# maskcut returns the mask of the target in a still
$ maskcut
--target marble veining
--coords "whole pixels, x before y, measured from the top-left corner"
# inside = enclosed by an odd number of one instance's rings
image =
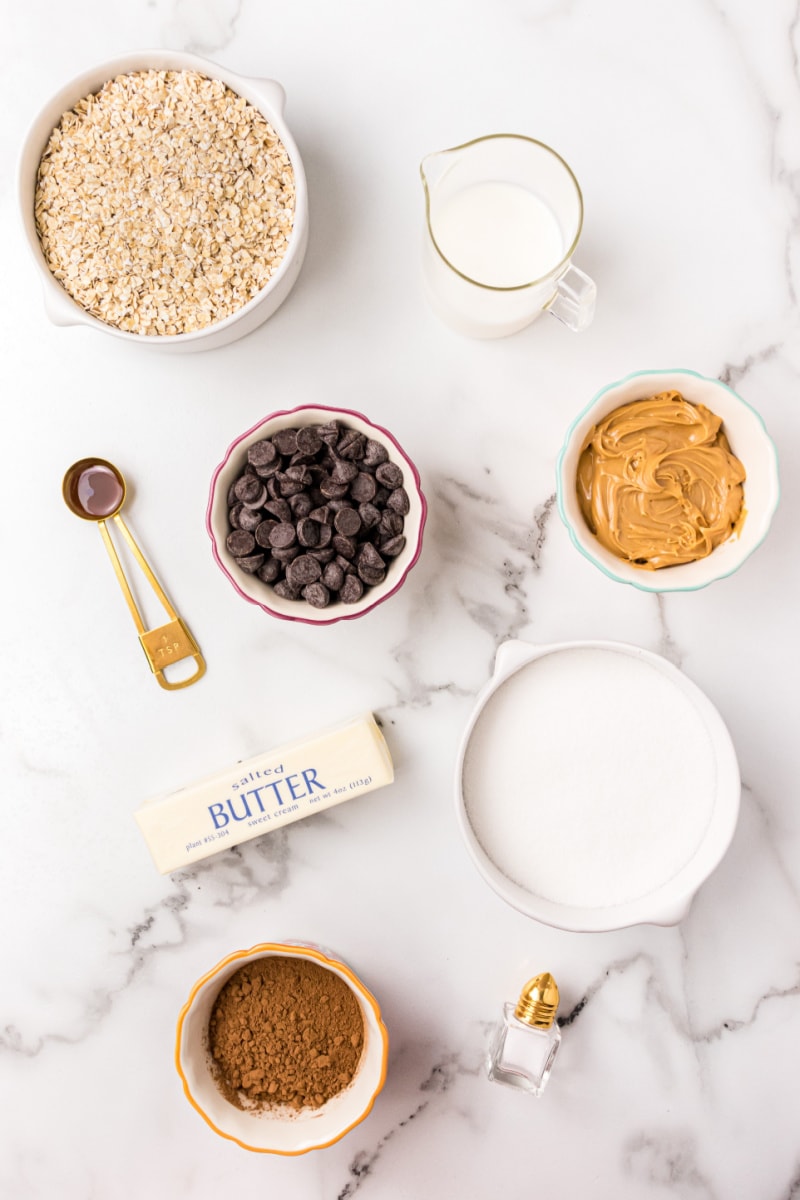
[[[434,1065],[427,1076],[419,1085],[419,1090],[425,1097],[384,1135],[371,1152],[360,1151],[350,1164],[348,1170],[351,1177],[337,1196],[336,1200],[344,1200],[355,1195],[365,1180],[379,1169],[381,1153],[391,1139],[401,1136],[401,1131],[419,1118],[423,1117],[440,1096],[444,1096],[450,1089],[459,1074],[475,1076],[478,1071],[463,1066],[453,1053]]]
[[[800,1],[696,0],[514,0],[370,5],[358,0],[276,7],[245,0],[151,0],[123,7],[78,0],[67,9],[32,0],[6,14],[9,48],[0,138],[10,164],[35,113],[65,81],[96,62],[151,44],[201,53],[246,76],[279,79],[310,182],[311,238],[301,277],[286,305],[249,338],[208,354],[171,359],[48,322],[19,228],[14,187],[0,189],[5,251],[0,367],[4,410],[0,750],[2,766],[0,1072],[2,1200],[211,1200],[230,1190],[310,1200],[528,1199],[533,1186],[593,1200],[796,1200],[800,1195],[800,838],[797,719],[800,469],[798,274],[800,270]],[[483,884],[458,837],[452,778],[461,732],[506,638],[543,643],[582,638],[628,641],[664,655],[706,691],[730,729],[744,778],[739,822],[730,849],[677,928],[638,927],[602,935],[560,933],[518,915]],[[770,536],[738,574],[694,594],[649,595],[609,580],[574,549],[555,509],[555,461],[567,427],[598,389],[632,371],[670,367],[719,376],[759,411],[778,446],[783,496]],[[273,409],[314,402],[354,407],[395,432],[419,468],[430,510],[422,556],[399,593],[367,617],[321,630],[276,621],[240,601],[213,563],[202,521],[210,475],[232,439]],[[330,947],[357,970],[378,998],[391,1037],[387,1082],[368,1118],[331,1149],[293,1160],[251,1155],[215,1136],[185,1101],[173,1063],[174,1024],[193,983],[230,951],[289,937]],[[429,151],[499,129],[527,133],[556,147],[576,170],[587,206],[579,262],[599,284],[595,324],[574,336],[549,317],[503,342],[466,341],[447,330],[425,306],[419,261],[424,217],[417,165]],[[365,709],[379,716],[396,764],[394,785],[163,878],[155,872],[131,814],[146,798]],[[120,463],[131,483],[131,520],[202,645],[209,673],[196,687],[168,696],[153,684],[98,539],[65,510],[58,489],[68,463],[95,452]],[[563,1049],[541,1101],[487,1082],[482,1059],[503,1003],[539,970],[552,970],[561,986]]]
[[[167,44],[179,46],[184,50],[204,56],[211,56],[224,51],[234,41],[241,12],[243,0],[175,0],[171,16],[164,26],[164,36]]]

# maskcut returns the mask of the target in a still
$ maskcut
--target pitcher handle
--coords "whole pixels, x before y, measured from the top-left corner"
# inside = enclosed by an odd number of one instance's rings
[[[591,324],[594,314],[597,290],[594,281],[580,269],[571,264],[558,281],[556,291],[547,307],[552,315],[574,332],[581,332]]]

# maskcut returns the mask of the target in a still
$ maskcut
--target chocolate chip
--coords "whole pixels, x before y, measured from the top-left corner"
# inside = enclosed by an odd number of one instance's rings
[[[273,547],[283,549],[292,546],[296,539],[296,533],[294,525],[288,522],[283,522],[276,525],[270,532],[270,543]]]
[[[337,554],[335,561],[342,569],[345,575],[355,573],[355,566],[351,561]]]
[[[237,480],[229,486],[227,497],[227,504],[230,509],[234,507],[238,501],[238,497],[236,495],[235,488]]]
[[[323,444],[319,425],[309,425],[298,430],[296,439],[297,449],[300,453],[311,456],[316,455],[321,448]]]
[[[299,483],[305,488],[310,487],[313,478],[307,464],[297,464],[288,466],[284,474],[286,478]]]
[[[244,506],[242,503],[237,501],[229,509],[229,522],[232,528],[236,529],[240,528],[239,521],[239,516]]]
[[[359,472],[353,481],[350,488],[350,496],[358,503],[365,503],[373,500],[377,489],[375,479],[370,475],[364,472]]]
[[[289,501],[292,515],[296,521],[308,517],[313,507],[312,499],[307,492],[301,492],[291,497]]]
[[[332,524],[333,518],[333,512],[327,505],[317,507],[310,512],[309,516],[316,521],[322,524]]]
[[[280,598],[290,600],[296,600],[300,598],[300,590],[293,587],[284,579],[279,581],[274,584],[274,591]]]
[[[283,564],[287,564],[295,559],[301,552],[301,547],[296,544],[288,547],[279,547],[273,548],[272,553],[273,557]]]
[[[359,473],[355,463],[339,460],[334,465],[331,471],[330,477],[333,482],[337,484],[349,484],[356,479]]]
[[[330,602],[331,597],[328,588],[320,582],[313,582],[305,587],[302,591],[302,597],[315,608],[325,608]]]
[[[405,536],[400,535],[388,539],[380,544],[380,551],[383,556],[394,557],[398,556],[403,550],[406,544],[406,540]]]
[[[352,604],[357,602],[363,594],[363,584],[360,578],[356,574],[351,574],[346,576],[339,594],[342,602],[346,604]]]
[[[380,585],[384,581],[386,573],[385,570],[376,570],[363,566],[358,566],[358,575],[365,585],[372,586]]]
[[[339,440],[340,434],[340,425],[335,421],[331,421],[318,427],[319,435],[323,442],[330,446],[335,446]]]
[[[236,561],[239,568],[249,574],[255,574],[265,561],[265,553],[258,553],[249,556],[237,557]]]
[[[345,508],[336,513],[334,521],[334,527],[338,534],[351,538],[355,537],[361,529],[362,522],[358,512],[352,508]]]
[[[408,514],[410,510],[410,503],[408,495],[404,487],[401,486],[392,491],[387,501],[387,506],[390,510],[403,516]]]
[[[297,451],[297,430],[292,428],[288,428],[279,431],[273,435],[272,441],[281,455],[290,456]]]
[[[273,557],[266,559],[257,572],[258,577],[265,583],[272,583],[276,581],[283,571],[283,565]]]
[[[385,564],[381,556],[371,543],[366,543],[361,547],[356,564],[360,574],[362,566],[369,571],[385,571]]]
[[[227,536],[226,545],[229,552],[235,557],[243,557],[249,555],[254,551],[256,543],[252,534],[248,532],[239,529],[233,531]]]
[[[292,518],[292,510],[289,503],[285,500],[281,499],[273,499],[266,502],[264,505],[265,510],[280,522],[290,522]]]
[[[278,454],[273,462],[263,466],[258,466],[254,468],[257,476],[261,479],[266,480],[275,475],[280,468],[281,460]]]
[[[279,494],[282,498],[287,498],[303,491],[304,485],[299,481],[293,479],[283,472],[279,472],[276,478],[278,482]]]
[[[373,503],[369,503],[360,504],[358,511],[364,528],[368,530],[379,524],[381,517],[381,512]]]
[[[404,525],[403,517],[398,513],[390,511],[385,511],[380,518],[379,527],[380,533],[386,537],[393,537],[398,535],[402,532]]]
[[[319,525],[318,542],[318,548],[324,548],[330,545],[333,535],[333,526],[328,524]]]
[[[339,483],[333,480],[331,476],[324,476],[320,482],[320,490],[322,494],[326,499],[341,498],[347,495],[349,488],[349,483]]]
[[[321,525],[310,517],[305,517],[298,521],[297,526],[297,538],[301,545],[309,548],[313,548],[319,546]]]
[[[263,439],[249,447],[247,454],[248,462],[256,469],[265,467],[276,462],[278,456],[278,452],[273,442],[269,439]]]
[[[335,552],[332,546],[324,548],[317,548],[309,550],[308,553],[319,562],[325,564],[329,562],[334,558]]]
[[[258,492],[251,500],[245,500],[244,502],[247,507],[255,509],[259,509],[264,505],[268,498],[268,494],[266,486],[262,483]]]
[[[379,465],[376,470],[376,478],[380,484],[392,490],[401,486],[403,482],[403,475],[402,470],[395,464],[388,461]]]
[[[287,580],[294,587],[300,587],[314,582],[320,578],[322,571],[319,561],[309,555],[301,554],[288,565],[286,573]]]
[[[271,519],[265,519],[260,522],[255,531],[255,540],[258,545],[264,548],[269,548],[271,544],[269,537],[271,530],[276,527],[277,522]]]
[[[237,499],[245,503],[253,502],[260,495],[263,485],[261,481],[254,475],[247,474],[238,479],[234,486],[234,491]]]
[[[322,574],[322,581],[330,590],[338,592],[341,588],[345,578],[344,572],[337,562],[330,561],[326,565]]]
[[[346,429],[336,446],[336,452],[342,458],[353,460],[364,458],[366,439],[364,435],[355,430]]]
[[[355,539],[344,535],[335,535],[332,543],[335,550],[338,555],[346,559],[353,559],[355,555],[357,547]]]
[[[382,444],[372,439],[367,439],[364,458],[364,464],[370,466],[375,467],[388,460],[388,452]]]
[[[259,509],[253,509],[246,505],[243,505],[239,514],[239,528],[253,533],[263,519],[263,512]]]

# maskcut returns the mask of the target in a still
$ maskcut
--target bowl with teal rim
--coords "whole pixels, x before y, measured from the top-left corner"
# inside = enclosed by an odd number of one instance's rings
[[[570,425],[556,461],[557,509],[575,547],[609,578],[651,592],[695,591],[734,573],[761,544],[767,534],[780,497],[779,471],[776,448],[759,413],[727,384],[686,368],[634,372],[602,388]],[[747,474],[743,485],[744,516],[729,537],[704,558],[653,570],[625,560],[603,546],[586,522],[579,501],[577,487],[578,463],[586,440],[592,428],[620,406],[670,390],[679,391],[689,403],[703,405],[722,419],[722,427],[733,453],[742,463]]]

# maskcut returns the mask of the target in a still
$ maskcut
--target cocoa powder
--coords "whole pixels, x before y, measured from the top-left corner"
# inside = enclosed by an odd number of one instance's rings
[[[217,997],[209,1021],[209,1044],[219,1088],[228,1100],[239,1108],[318,1108],[350,1084],[357,1070],[364,1044],[364,1023],[358,999],[341,977],[312,961],[297,957],[267,956],[243,966],[228,979]]]

